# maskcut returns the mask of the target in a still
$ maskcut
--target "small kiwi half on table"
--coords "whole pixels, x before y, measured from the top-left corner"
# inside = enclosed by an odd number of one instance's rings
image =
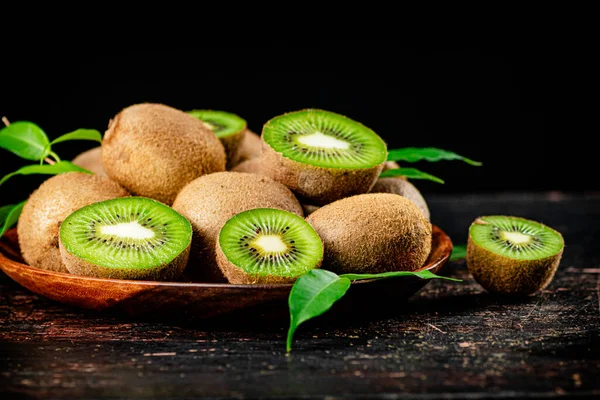
[[[476,281],[484,287],[489,292],[507,295],[530,295],[546,287],[551,281],[559,265],[564,249],[564,239],[559,232],[539,222],[515,216],[495,215],[477,217],[469,227],[466,261],[468,269]]]
[[[232,217],[225,223],[220,231],[217,243],[217,260],[219,267],[229,282],[235,284],[262,284],[291,283],[305,273],[320,266],[323,259],[324,250],[322,241],[317,233],[305,219],[293,213],[284,210],[269,208],[257,208],[242,212]]]
[[[374,184],[382,169],[387,157],[387,145],[374,131],[362,124],[343,115],[321,109],[304,109],[276,116],[265,123],[262,131],[263,151],[261,156],[264,162],[263,169],[265,174],[289,187],[304,204],[323,205],[339,199],[368,192]]]
[[[246,120],[235,114],[227,111],[207,109],[196,109],[187,112],[191,115],[197,118],[205,124],[208,128],[212,130],[219,139],[225,148],[227,159],[226,170],[231,169],[237,162],[240,146],[245,136],[247,128]]]
[[[73,274],[102,278],[156,280],[178,280],[188,261],[192,237],[192,229],[189,221],[171,208],[160,202],[144,197],[124,197],[91,204],[75,211],[66,218],[60,228],[59,240],[61,257],[68,271]]]

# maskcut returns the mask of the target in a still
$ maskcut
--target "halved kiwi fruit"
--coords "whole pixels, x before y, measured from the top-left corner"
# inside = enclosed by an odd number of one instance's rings
[[[415,204],[403,196],[385,193],[375,193],[357,195],[332,202],[316,210],[306,218],[320,236],[324,244],[325,251],[323,264],[327,269],[337,273],[375,273],[404,270],[413,271],[422,267],[427,259],[432,247],[432,226]]]
[[[17,225],[17,231],[21,253],[25,261],[31,266],[43,269],[61,272],[68,272],[61,258],[59,247],[59,229],[64,219],[76,210],[89,204],[110,199],[129,196],[128,192],[118,184],[106,177],[79,172],[68,172],[53,176],[43,182],[29,197],[24,206]]]
[[[466,260],[467,266],[474,279],[489,292],[512,295],[530,295],[546,287],[551,281],[557,269],[561,259],[564,247],[564,239],[559,232],[539,222],[515,216],[492,215],[478,217],[470,226],[468,240]]]
[[[264,168],[266,174],[289,187],[305,202],[317,205],[323,205],[345,197],[368,192],[372,187],[382,169],[387,156],[387,148],[385,142],[373,131],[364,125],[345,116],[328,111],[316,109],[307,109],[288,113],[274,117],[265,124],[262,131]]]
[[[221,141],[225,149],[227,156],[227,168],[228,170],[237,163],[238,153],[242,140],[244,139],[247,126],[246,120],[233,113],[219,110],[203,109],[195,109],[187,112],[191,115],[197,118],[205,124],[208,128],[212,130]]]
[[[171,208],[157,201],[142,197],[128,197],[98,202],[84,207],[74,212],[65,219],[60,228],[60,252],[67,269],[73,274],[104,278],[162,280],[175,280],[181,275],[187,263],[192,239],[192,229],[189,221]]]
[[[226,222],[220,231],[217,246],[217,259],[219,267],[230,283],[239,284],[257,284],[290,283],[305,273],[320,266],[323,258],[323,245],[318,235],[312,227],[300,216],[283,210],[268,208],[258,208],[249,210],[235,215]]]

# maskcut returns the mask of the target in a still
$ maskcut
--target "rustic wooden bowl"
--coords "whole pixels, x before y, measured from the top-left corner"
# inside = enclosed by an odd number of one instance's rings
[[[131,316],[197,317],[201,318],[251,312],[254,317],[265,315],[287,315],[287,300],[292,284],[252,285],[182,282],[167,282],[103,279],[49,271],[26,265],[20,255],[16,230],[11,228],[0,241],[0,269],[17,283],[37,294],[67,305],[100,311],[107,310],[122,312]],[[355,312],[360,309],[377,307],[383,304],[387,306],[408,299],[430,281],[414,277],[403,277],[384,280],[368,280],[354,282],[346,295],[335,307],[338,312]],[[433,225],[432,250],[423,269],[439,274],[452,253],[452,241],[440,228]]]

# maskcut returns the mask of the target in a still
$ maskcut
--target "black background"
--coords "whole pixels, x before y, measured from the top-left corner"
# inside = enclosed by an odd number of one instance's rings
[[[595,191],[600,188],[594,175],[596,155],[592,141],[597,132],[581,123],[589,109],[581,99],[588,92],[584,75],[587,53],[534,45],[521,47],[428,49],[405,48],[392,41],[315,41],[314,42],[274,41],[250,44],[226,43],[205,47],[178,49],[161,48],[142,52],[56,50],[8,54],[2,66],[2,95],[0,99],[0,113],[11,121],[26,120],[36,122],[53,138],[78,128],[94,128],[104,132],[110,118],[125,106],[141,102],[161,102],[181,109],[210,108],[234,112],[246,119],[250,128],[258,133],[267,119],[284,112],[310,107],[322,108],[344,114],[369,126],[383,137],[390,149],[411,146],[433,146],[453,151],[484,163],[483,167],[474,167],[457,161],[419,162],[412,166],[440,177],[447,182],[443,185],[426,181],[414,181],[424,194],[433,193],[528,191]],[[21,200],[39,184],[44,177],[14,177],[0,188],[3,204]],[[57,145],[54,150],[64,159],[71,159],[79,152],[94,146],[93,142],[73,142]],[[1,173],[5,174],[27,163],[0,149]]]

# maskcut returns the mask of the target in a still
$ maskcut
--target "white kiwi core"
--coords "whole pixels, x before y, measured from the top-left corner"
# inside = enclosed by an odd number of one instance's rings
[[[143,226],[136,221],[124,223],[119,223],[115,225],[106,225],[100,227],[100,232],[105,235],[111,235],[122,238],[141,239],[149,239],[154,237],[155,235],[154,231]]]
[[[254,244],[262,249],[266,253],[279,253],[284,252],[289,248],[282,240],[280,236],[276,235],[262,235],[257,237]]]
[[[531,236],[520,232],[509,232],[503,231],[502,234],[503,238],[515,244],[524,244],[528,243],[532,240]]]
[[[347,149],[350,147],[350,143],[328,135],[326,135],[320,132],[316,132],[311,134],[299,136],[297,139],[300,143],[311,147],[315,147],[331,149]]]

